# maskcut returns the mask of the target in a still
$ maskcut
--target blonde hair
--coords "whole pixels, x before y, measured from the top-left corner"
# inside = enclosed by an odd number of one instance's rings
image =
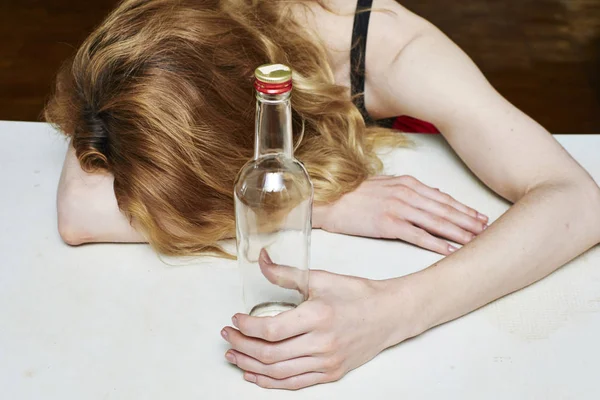
[[[366,126],[360,113],[351,100],[347,88],[335,84],[324,46],[310,37],[292,17],[290,3],[279,0],[126,0],[121,3],[87,39],[70,62],[59,72],[55,94],[46,107],[45,118],[70,136],[82,168],[87,171],[107,170],[115,176],[114,190],[120,208],[136,225],[158,252],[171,255],[185,255],[211,252],[226,256],[219,245],[220,240],[234,236],[233,183],[239,169],[253,154],[254,110],[253,69],[263,63],[283,63],[292,67],[294,88],[292,100],[295,130],[298,135],[305,120],[305,133],[294,155],[305,164],[314,183],[316,203],[328,203],[355,189],[367,178],[380,170],[381,164],[375,153],[375,145],[384,141],[401,142],[401,137],[384,129]]]

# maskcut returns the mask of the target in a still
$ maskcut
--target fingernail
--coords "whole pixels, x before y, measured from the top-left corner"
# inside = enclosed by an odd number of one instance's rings
[[[234,317],[236,316],[232,317],[232,323],[237,329],[238,325],[238,321],[236,317]]]
[[[227,340],[228,336],[228,335],[225,329],[224,328],[221,332],[222,337],[226,340]]]
[[[488,227],[488,225],[486,224],[483,225],[483,230],[486,230]]]
[[[454,252],[459,249],[455,247],[456,246],[450,245],[448,247],[449,252],[453,253]]]
[[[254,374],[246,373],[245,375],[244,373],[244,378],[248,381],[256,384],[257,378]]]
[[[225,356],[226,360],[232,364],[236,364],[236,359],[235,355],[229,352],[227,352]]]
[[[480,213],[477,213],[477,218],[482,221],[486,222],[490,219],[487,216]]]

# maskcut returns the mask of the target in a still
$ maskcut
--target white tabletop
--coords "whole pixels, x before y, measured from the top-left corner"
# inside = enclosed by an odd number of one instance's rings
[[[192,260],[159,259],[147,245],[88,245],[74,248],[62,243],[56,229],[55,192],[67,142],[46,124],[0,122],[0,399],[86,399],[345,399],[599,399],[600,387],[597,383],[600,365],[600,251],[597,247],[542,282],[389,350],[336,383],[318,386],[295,392],[267,391],[244,381],[240,372],[223,358],[227,346],[218,333],[242,307],[240,282],[235,262],[209,258]],[[436,255],[400,242],[355,238],[315,231],[313,235],[312,266],[333,271],[379,279],[403,275],[426,267],[438,259]],[[384,156],[388,173],[410,174],[497,219],[508,205],[484,188],[462,165],[439,136],[415,136],[416,148],[398,150]],[[560,136],[556,137],[596,179],[600,181],[600,136]]]

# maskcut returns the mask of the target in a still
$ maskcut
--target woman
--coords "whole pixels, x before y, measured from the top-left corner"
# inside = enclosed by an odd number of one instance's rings
[[[309,299],[296,309],[272,318],[255,318],[237,313],[221,334],[232,345],[225,357],[245,371],[244,378],[263,387],[295,389],[338,379],[391,346],[539,280],[600,241],[600,191],[592,179],[543,128],[498,95],[467,56],[432,25],[390,0],[363,1],[358,4],[342,0],[315,1],[205,0],[126,0],[88,39],[58,77],[57,92],[47,108],[47,117],[72,138],[60,183],[58,199],[59,231],[68,244],[96,241],[148,241],[159,251],[171,254],[219,252],[218,241],[233,235],[232,183],[236,172],[251,155],[253,133],[252,70],[267,61],[289,64],[295,71],[293,104],[296,125],[306,122],[306,131],[296,153],[306,165],[316,186],[315,227],[346,234],[402,239],[445,255],[455,253],[419,273],[384,281],[375,281],[311,270]],[[515,205],[487,230],[486,217],[410,177],[373,177],[380,167],[374,152],[375,146],[400,140],[376,122],[400,115],[411,115],[395,122],[396,126],[425,127],[424,132],[439,129],[458,155],[485,184]],[[286,268],[263,256],[260,262],[268,278],[290,288],[295,285]],[[439,237],[464,244],[460,251]]]

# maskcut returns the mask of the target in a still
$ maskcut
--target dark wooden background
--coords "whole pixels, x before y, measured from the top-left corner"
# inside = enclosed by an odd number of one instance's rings
[[[436,24],[464,49],[476,62],[499,91],[516,105],[555,133],[600,133],[600,0],[405,0],[401,3]],[[69,57],[94,26],[98,24],[117,1],[113,0],[0,0],[0,120],[40,120],[42,107],[51,89],[55,73],[62,62]]]

